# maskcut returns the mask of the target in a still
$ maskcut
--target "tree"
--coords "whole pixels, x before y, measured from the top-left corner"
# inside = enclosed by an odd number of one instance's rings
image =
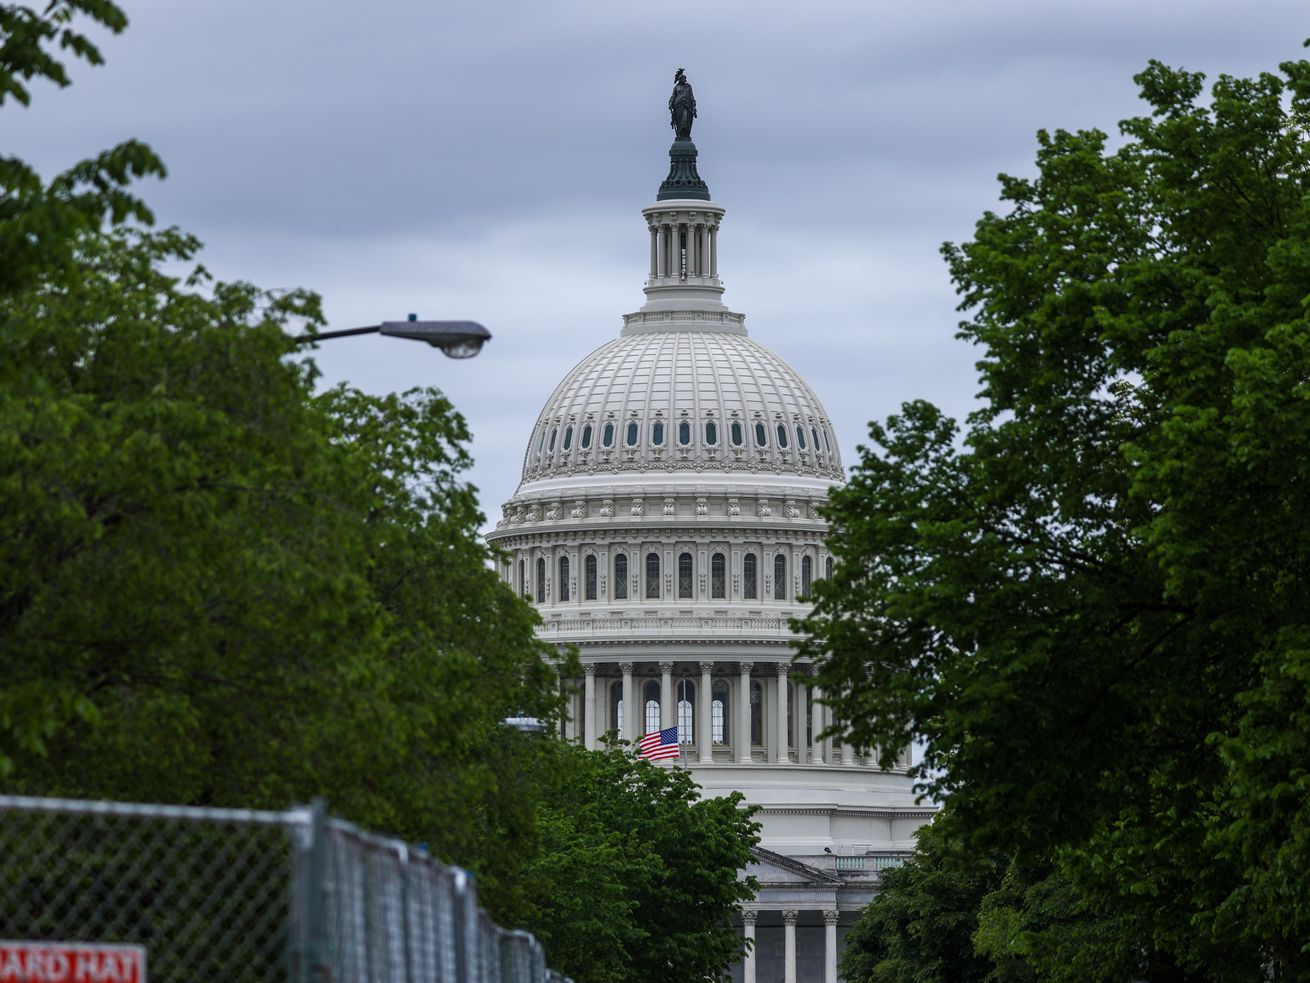
[[[1308,435],[1310,228],[1310,63],[1296,60],[1251,80],[1220,76],[1205,100],[1202,76],[1153,63],[1136,78],[1152,115],[1126,120],[1117,150],[1097,131],[1039,133],[1036,178],[1001,177],[1008,212],[983,216],[970,243],[944,249],[967,316],[959,336],[980,347],[981,403],[962,429],[925,403],[913,403],[871,432],[850,484],[833,495],[830,513],[836,577],[818,585],[804,653],[824,664],[820,680],[855,743],[899,748],[911,732],[927,742],[921,775],[928,789],[952,802],[945,828],[967,848],[999,851],[1025,865],[1058,864],[1087,910],[1114,912],[1144,979],[1310,978],[1310,880],[1291,872],[1310,870],[1310,570]],[[1121,965],[1108,952],[1096,964],[1112,979]]]
[[[552,742],[542,746],[539,824],[542,851],[524,873],[536,887],[531,898],[533,909],[522,920],[544,943],[552,965],[582,983],[663,983],[670,980],[721,980],[728,965],[740,958],[742,939],[731,920],[741,903],[753,897],[757,884],[739,875],[751,861],[750,848],[758,842],[759,825],[752,820],[754,809],[742,808],[740,792],[721,798],[701,798],[699,788],[685,769],[663,767],[634,758],[627,746],[589,752],[574,745]]]

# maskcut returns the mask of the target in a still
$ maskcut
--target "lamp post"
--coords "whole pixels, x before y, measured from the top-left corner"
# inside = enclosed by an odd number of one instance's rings
[[[298,335],[293,340],[300,345],[343,337],[371,334],[419,340],[442,350],[448,357],[462,359],[477,355],[485,343],[491,339],[491,333],[482,325],[473,321],[419,321],[416,314],[410,314],[406,321],[391,321],[372,326]]]

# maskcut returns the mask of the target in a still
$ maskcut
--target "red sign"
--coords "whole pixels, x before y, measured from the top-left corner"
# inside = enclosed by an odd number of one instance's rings
[[[146,983],[146,949],[136,945],[92,944],[56,942],[0,941],[0,983]]]

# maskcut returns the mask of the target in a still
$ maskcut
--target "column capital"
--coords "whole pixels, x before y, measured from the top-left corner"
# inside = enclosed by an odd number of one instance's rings
[[[785,925],[795,926],[798,920],[799,914],[798,910],[784,910],[782,913],[783,920]]]
[[[712,672],[715,664],[712,662],[700,662],[699,665],[700,672],[703,674],[707,674]]]
[[[790,663],[784,662],[779,662],[775,664],[775,671],[779,677],[787,676],[792,668]]]
[[[619,669],[621,673],[628,674],[632,673],[634,670],[634,663],[630,662],[623,662],[619,664]]]
[[[585,675],[590,676],[596,675],[599,667],[594,663],[585,663],[582,668]]]
[[[754,909],[743,909],[741,913],[742,920],[744,924],[754,926],[757,922],[759,912]]]
[[[659,668],[662,673],[671,673],[675,667],[673,662],[659,662]]]
[[[840,913],[838,910],[824,910],[823,915],[824,921],[826,925],[835,926],[838,924]]]
[[[750,674],[754,668],[754,662],[739,662],[738,665],[739,671],[744,674]]]

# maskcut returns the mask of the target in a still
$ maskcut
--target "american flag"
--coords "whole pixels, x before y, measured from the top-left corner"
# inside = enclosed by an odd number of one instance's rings
[[[660,760],[679,757],[680,751],[678,736],[678,726],[673,726],[659,731],[648,733],[637,742],[637,757],[649,760]]]

